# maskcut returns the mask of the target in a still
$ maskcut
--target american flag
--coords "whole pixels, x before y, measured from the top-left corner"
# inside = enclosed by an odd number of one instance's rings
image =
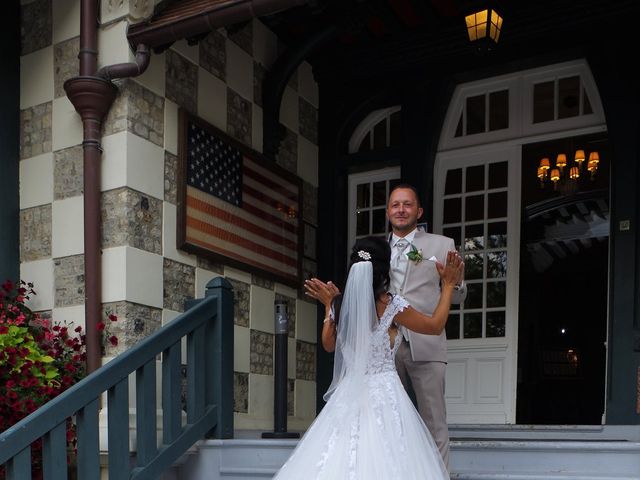
[[[244,153],[210,128],[203,127],[189,119],[186,125],[184,155],[186,159],[185,177],[186,189],[185,240],[187,244],[212,252],[216,255],[259,270],[295,285],[299,278],[299,215],[300,184],[287,179]]]

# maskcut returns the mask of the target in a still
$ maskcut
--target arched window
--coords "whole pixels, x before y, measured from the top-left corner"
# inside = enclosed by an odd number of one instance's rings
[[[387,147],[399,145],[401,141],[401,106],[395,106],[372,112],[365,118],[355,130],[349,142],[349,153],[353,153],[370,151],[382,149]]]

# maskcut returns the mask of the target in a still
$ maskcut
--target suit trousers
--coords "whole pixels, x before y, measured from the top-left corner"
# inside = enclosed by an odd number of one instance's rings
[[[409,343],[403,340],[396,355],[396,365],[398,374],[405,388],[409,391],[414,390],[418,412],[429,430],[440,452],[446,467],[449,468],[449,435],[446,417],[445,388],[445,377],[446,363],[434,361],[413,361]]]

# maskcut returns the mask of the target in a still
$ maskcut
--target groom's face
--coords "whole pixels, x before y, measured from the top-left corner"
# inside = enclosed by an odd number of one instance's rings
[[[403,235],[409,233],[416,228],[418,219],[422,216],[423,210],[419,205],[418,200],[413,190],[405,188],[399,188],[392,191],[387,206],[387,215],[390,223],[393,229],[394,233]]]

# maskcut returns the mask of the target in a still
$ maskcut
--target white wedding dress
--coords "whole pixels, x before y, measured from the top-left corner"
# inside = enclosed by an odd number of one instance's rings
[[[340,379],[324,408],[303,437],[289,459],[273,479],[280,480],[348,480],[418,480],[449,479],[448,474],[433,439],[404,389],[395,369],[394,358],[402,337],[398,335],[392,348],[388,330],[396,314],[409,305],[401,296],[394,296],[379,321],[371,328],[364,375],[344,377]]]

